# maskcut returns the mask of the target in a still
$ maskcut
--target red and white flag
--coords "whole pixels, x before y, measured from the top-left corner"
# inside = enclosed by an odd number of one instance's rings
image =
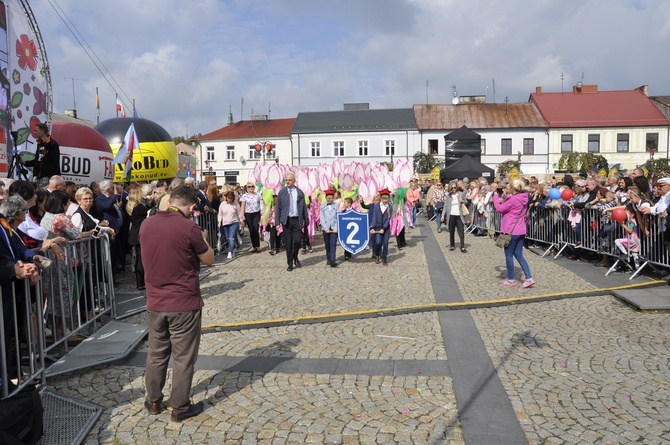
[[[116,106],[117,114],[120,114],[120,117],[125,118],[126,116],[126,114],[123,106],[120,99],[117,96],[116,102]]]
[[[133,124],[131,124],[126,133],[122,144],[113,161],[113,164],[124,164],[124,178],[129,182],[132,169],[132,162],[134,151],[139,145],[139,143],[133,122]]]

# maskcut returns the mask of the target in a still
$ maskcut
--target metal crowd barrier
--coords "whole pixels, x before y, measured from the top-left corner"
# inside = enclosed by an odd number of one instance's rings
[[[217,246],[218,236],[218,214],[211,212],[206,213],[201,213],[198,217],[198,224],[200,228],[207,231],[208,237],[208,242],[211,247],[214,248]]]
[[[49,258],[53,261],[50,267],[41,271],[41,280],[43,289],[46,342],[46,354],[62,347],[66,354],[69,349],[68,341],[81,340],[80,334],[90,334],[98,330],[103,317],[115,317],[113,279],[110,252],[110,241],[105,233],[98,238],[87,238],[71,241],[63,248],[65,259],[61,262],[50,250]]]
[[[44,327],[42,313],[42,299],[37,297],[43,292],[39,281],[34,287],[30,285],[29,280],[19,280],[4,287],[11,288],[11,292],[0,292],[0,298],[3,302],[0,306],[0,400],[9,397],[37,382],[45,384],[45,356]]]
[[[586,208],[581,211],[581,221],[575,224],[571,221],[569,208],[562,205],[556,208],[547,208],[531,207],[526,215],[527,232],[526,239],[544,245],[546,249],[543,257],[555,251],[554,258],[558,258],[567,250],[581,249],[602,254],[616,259],[605,275],[608,275],[621,266],[634,272],[630,278],[634,278],[646,267],[670,268],[670,256],[664,235],[664,227],[665,219],[659,215],[649,215],[649,236],[645,232],[645,227],[638,227],[639,239],[637,253],[630,248],[636,242],[612,218],[611,213],[605,214],[596,208]],[[480,210],[470,202],[468,206],[471,221],[470,232],[478,231],[499,233],[502,216],[489,205]],[[624,240],[624,251],[620,250],[616,244],[616,240]]]

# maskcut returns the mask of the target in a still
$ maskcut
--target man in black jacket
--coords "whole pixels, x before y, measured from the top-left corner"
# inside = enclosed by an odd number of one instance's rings
[[[33,167],[33,179],[37,181],[43,178],[49,178],[55,175],[60,175],[60,153],[59,144],[50,137],[48,126],[43,123],[37,123],[35,130],[35,135],[37,143],[37,148],[34,159],[30,161],[26,161],[24,165]]]

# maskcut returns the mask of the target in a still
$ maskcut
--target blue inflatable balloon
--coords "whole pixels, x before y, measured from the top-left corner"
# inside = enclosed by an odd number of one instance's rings
[[[561,193],[559,189],[555,188],[551,188],[549,192],[549,198],[552,199],[556,200],[561,199]]]

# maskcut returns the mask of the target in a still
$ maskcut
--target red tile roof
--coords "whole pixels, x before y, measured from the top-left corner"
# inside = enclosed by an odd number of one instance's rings
[[[546,123],[534,104],[530,103],[519,103],[497,104],[473,103],[475,104],[461,104],[457,105],[439,104],[414,105],[414,111],[418,130],[450,130],[457,129],[464,125],[473,130],[484,129],[519,128],[547,128]]]
[[[204,135],[198,138],[199,141],[230,139],[250,139],[276,137],[286,137],[290,136],[296,118],[288,118],[284,119],[256,120],[240,121]]]
[[[540,112],[551,128],[596,127],[628,127],[651,126],[666,126],[670,124],[668,120],[641,90],[609,91],[597,91],[597,88],[585,88],[580,92],[574,91],[562,93],[551,93],[537,92],[530,95],[530,101],[535,103]]]

